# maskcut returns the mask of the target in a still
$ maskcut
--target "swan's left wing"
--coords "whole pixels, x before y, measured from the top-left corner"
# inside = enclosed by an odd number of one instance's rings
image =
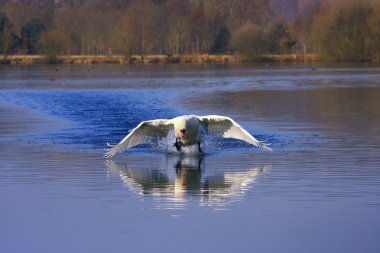
[[[208,132],[222,135],[225,138],[232,138],[242,140],[253,145],[261,148],[265,150],[272,151],[271,147],[268,147],[266,143],[259,141],[255,138],[232,119],[228,117],[215,115],[211,115],[207,116],[198,117],[200,122],[205,128]]]
[[[172,122],[170,120],[163,119],[143,121],[137,127],[130,131],[128,135],[118,144],[114,146],[110,145],[112,148],[107,151],[104,156],[107,158],[111,158],[117,153],[119,153],[139,144],[149,143],[151,139],[155,138],[160,139],[166,137],[173,126]]]

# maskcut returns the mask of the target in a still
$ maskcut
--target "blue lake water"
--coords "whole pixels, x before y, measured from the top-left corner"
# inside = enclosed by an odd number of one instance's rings
[[[380,252],[380,68],[360,65],[325,66],[317,65],[229,66],[159,66],[96,66],[62,66],[0,67],[0,252],[231,252]],[[139,146],[108,160],[103,157],[107,142],[116,143],[141,121],[158,118],[171,118],[183,114],[219,114],[232,117],[258,139],[270,142],[274,152],[265,152],[239,141],[205,137],[203,156],[195,153],[176,154],[173,135],[159,143]]]

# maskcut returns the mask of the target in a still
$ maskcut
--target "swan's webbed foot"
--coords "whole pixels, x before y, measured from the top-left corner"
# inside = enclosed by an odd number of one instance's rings
[[[176,148],[178,152],[182,151],[181,147],[182,145],[182,143],[177,141],[177,138],[176,141],[174,145]]]
[[[180,145],[177,141],[174,145],[176,148],[179,153],[181,150],[182,150]]]
[[[198,149],[199,153],[203,153],[203,150],[201,149],[200,142],[198,142]]]

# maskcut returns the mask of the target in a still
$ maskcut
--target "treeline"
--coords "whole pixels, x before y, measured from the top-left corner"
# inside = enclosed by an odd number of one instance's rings
[[[163,54],[168,55],[199,54],[207,53],[214,54],[242,54],[254,59],[259,56],[271,54],[317,54],[324,58],[334,60],[349,60],[380,61],[380,2],[376,0],[163,0],[14,0],[6,1],[2,0],[0,4],[0,55],[17,54],[47,54],[53,62],[57,55],[110,55],[114,54],[135,55]]]

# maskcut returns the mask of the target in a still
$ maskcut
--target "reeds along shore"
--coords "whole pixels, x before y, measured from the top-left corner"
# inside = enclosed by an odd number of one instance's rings
[[[318,56],[309,54],[305,55],[290,54],[288,55],[265,55],[252,58],[239,55],[220,55],[198,54],[196,55],[181,55],[177,56],[159,55],[147,55],[143,56],[137,55],[128,56],[120,55],[71,55],[59,56],[52,58],[45,55],[7,55],[9,56],[0,55],[0,64],[24,65],[35,64],[46,64],[50,63],[55,64],[187,64],[202,64],[206,63],[219,64],[234,64],[252,62],[310,62],[321,61]]]

